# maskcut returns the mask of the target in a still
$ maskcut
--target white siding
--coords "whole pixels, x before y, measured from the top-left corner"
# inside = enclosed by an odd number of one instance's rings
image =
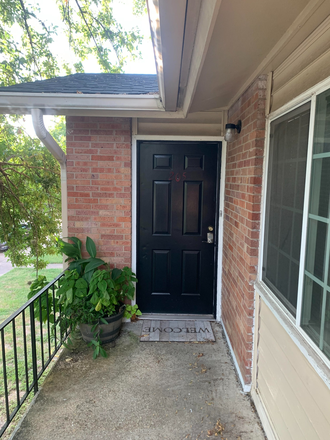
[[[330,439],[330,391],[306,359],[270,310],[260,298],[261,304],[259,318],[259,331],[256,335],[256,349],[258,353],[258,359],[256,363],[256,373],[255,386],[277,435],[280,440],[294,439],[299,440]]]
[[[330,16],[328,16],[321,25],[317,27],[303,43],[274,71],[273,80],[272,100],[271,111],[276,110],[297,96],[328,77],[330,74]]]

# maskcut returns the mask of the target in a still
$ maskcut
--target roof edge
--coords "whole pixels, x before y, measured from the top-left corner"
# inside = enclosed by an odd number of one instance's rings
[[[82,110],[135,111],[158,112],[166,112],[161,102],[159,95],[115,95],[93,94],[42,93],[28,93],[6,92],[0,92],[0,104],[1,112],[24,114],[29,114],[33,108],[54,110],[57,115],[62,111],[73,110]]]

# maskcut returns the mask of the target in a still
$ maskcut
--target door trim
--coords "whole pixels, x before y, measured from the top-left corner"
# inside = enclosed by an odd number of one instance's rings
[[[138,141],[189,141],[212,142],[222,142],[222,151],[220,177],[219,205],[218,228],[218,245],[217,266],[216,270],[217,276],[217,280],[215,296],[216,302],[216,321],[221,321],[221,297],[222,275],[223,235],[223,218],[224,206],[225,184],[226,156],[227,144],[224,140],[224,136],[185,136],[153,135],[141,135],[137,134],[136,119],[132,119],[132,205],[132,247],[131,266],[134,273],[137,267],[137,180],[138,172],[137,149]],[[136,302],[136,296],[132,302],[133,306]]]

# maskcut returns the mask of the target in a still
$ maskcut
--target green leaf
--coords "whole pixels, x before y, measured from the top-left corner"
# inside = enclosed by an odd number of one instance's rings
[[[73,299],[73,290],[71,287],[66,293],[67,299],[67,303],[71,303]]]
[[[99,290],[103,293],[106,292],[108,285],[107,287],[107,282],[104,280],[103,280],[99,282],[98,285]]]
[[[108,356],[106,351],[101,347],[100,348],[100,353],[102,357],[107,358],[107,356]]]
[[[122,271],[121,269],[115,268],[112,271],[112,278],[115,280],[121,275]]]
[[[61,252],[70,258],[74,258],[77,259],[81,257],[79,249],[77,249],[74,245],[63,242],[61,243],[64,243],[60,246]]]
[[[85,270],[85,275],[88,272],[92,271],[105,263],[103,260],[95,258],[92,258],[89,263],[86,265]]]
[[[96,246],[93,240],[89,237],[87,237],[86,240],[86,247],[87,251],[92,258],[95,258],[96,256]]]
[[[85,280],[86,280],[87,283],[90,283],[93,273],[94,272],[90,271],[86,273],[85,273],[82,278]]]
[[[65,237],[68,239],[74,242],[74,244],[77,248],[77,249],[81,250],[82,243],[81,240],[76,237]]]
[[[90,300],[90,302],[94,305],[96,305],[98,303],[99,299],[96,291],[92,296]]]
[[[84,279],[80,278],[82,279],[78,279],[76,282],[76,287],[82,289],[87,288],[88,286],[87,282]]]
[[[102,302],[103,301],[99,300],[95,308],[95,311],[100,311],[102,307]]]

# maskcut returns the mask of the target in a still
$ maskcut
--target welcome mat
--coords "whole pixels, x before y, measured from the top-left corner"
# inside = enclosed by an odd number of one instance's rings
[[[192,320],[172,321],[150,320],[143,320],[143,325],[140,340],[144,342],[206,342],[215,341],[215,339],[210,322],[206,321]]]

